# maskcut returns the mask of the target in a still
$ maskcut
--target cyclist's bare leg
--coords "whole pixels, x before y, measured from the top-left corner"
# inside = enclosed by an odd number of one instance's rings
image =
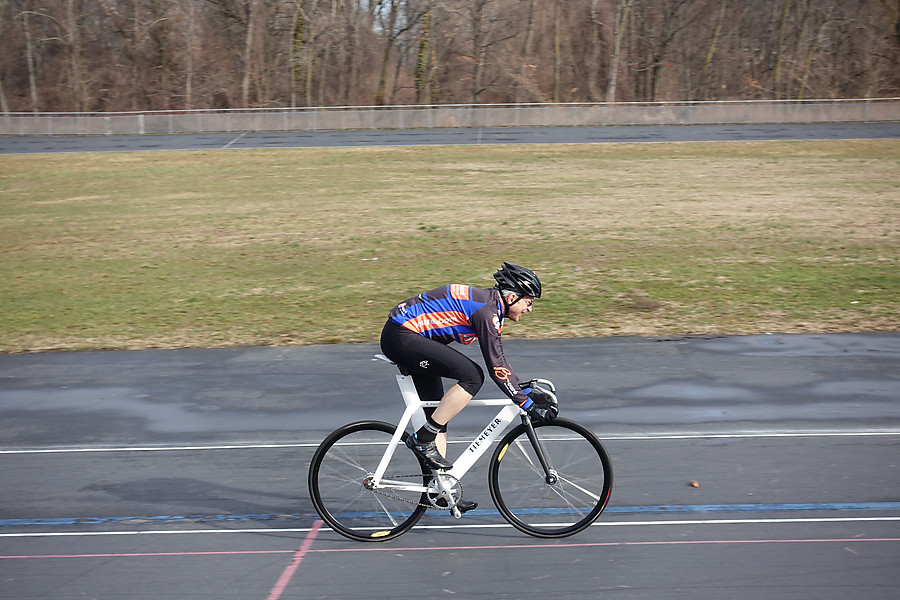
[[[432,420],[439,424],[445,425],[467,405],[473,396],[462,388],[459,384],[455,384],[445,393],[432,415]],[[479,504],[475,501],[460,499],[456,506],[454,516],[458,516],[462,513],[475,509]],[[443,457],[447,458],[447,433],[438,433],[435,438],[436,447]]]
[[[462,410],[469,402],[473,396],[462,388],[459,384],[455,384],[446,392],[432,415],[432,419],[439,424],[446,424]]]
[[[432,419],[436,422],[442,425],[446,424],[462,410],[469,402],[473,396],[463,389],[459,384],[455,384],[446,392],[432,415]],[[441,454],[446,457],[447,442],[446,434],[438,434],[435,441]]]

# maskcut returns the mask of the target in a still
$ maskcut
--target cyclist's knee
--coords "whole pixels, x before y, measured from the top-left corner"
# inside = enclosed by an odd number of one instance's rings
[[[471,363],[473,368],[468,371],[465,376],[460,378],[458,382],[461,388],[472,396],[476,395],[484,383],[485,377],[483,369],[477,363]]]

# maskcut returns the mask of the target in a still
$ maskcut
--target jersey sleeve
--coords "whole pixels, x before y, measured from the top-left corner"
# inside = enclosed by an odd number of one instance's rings
[[[502,391],[515,402],[520,405],[526,401],[527,397],[521,390],[521,384],[504,355],[502,345],[500,329],[501,323],[499,313],[488,304],[482,307],[472,315],[470,322],[477,336],[483,356],[491,378]]]

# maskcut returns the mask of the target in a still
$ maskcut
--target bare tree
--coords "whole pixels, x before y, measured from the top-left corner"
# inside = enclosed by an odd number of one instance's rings
[[[3,87],[3,78],[0,76],[0,111],[5,112],[10,112],[8,102]],[[0,25],[4,24],[4,17],[8,0],[0,0]]]
[[[487,68],[492,53],[498,44],[515,37],[518,33],[509,26],[511,22],[503,7],[498,5],[498,0],[464,0],[461,7],[467,50],[463,50],[462,57],[470,65],[469,76],[469,102],[478,103],[482,94],[496,83],[492,72],[489,80]]]
[[[433,7],[428,6],[422,16],[415,70],[415,86],[416,90],[415,99],[416,104],[432,104],[436,102],[438,89],[437,78],[437,62],[435,49],[432,40],[432,17]]]
[[[590,30],[589,54],[590,56],[587,67],[587,91],[589,100],[594,101],[601,99],[601,95],[598,89],[598,82],[601,71],[601,59],[603,44],[603,34],[604,24],[601,18],[601,11],[600,0],[590,0],[590,8],[589,12]]]
[[[552,96],[553,102],[560,102],[560,83],[562,58],[561,39],[562,34],[561,29],[561,0],[553,0],[553,89]]]
[[[618,82],[619,67],[621,59],[622,43],[627,30],[626,25],[629,21],[631,10],[634,0],[617,0],[616,5],[616,11],[613,49],[610,58],[609,75],[606,98],[607,102],[615,102]]]
[[[26,32],[26,43],[31,49],[26,53],[33,61],[38,54],[37,47],[52,44],[62,49],[62,60],[53,63],[62,75],[63,88],[69,91],[64,100],[72,110],[83,112],[90,108],[88,73],[86,66],[85,36],[82,23],[84,16],[82,0],[53,0],[37,10],[26,10],[22,12],[23,22]],[[32,40],[32,26],[40,26],[43,34],[39,40]],[[32,101],[36,105],[37,95],[33,86],[32,91]],[[31,64],[36,78],[37,65]]]
[[[401,38],[415,27],[427,12],[429,5],[424,6],[424,13],[417,12],[415,6],[411,6],[407,0],[381,0],[378,12],[379,29],[382,33],[384,47],[374,102],[377,106],[386,103],[386,95],[387,75],[389,70],[391,55]],[[402,60],[401,55],[396,60],[395,82],[399,75],[399,67]]]
[[[721,36],[728,5],[727,0],[722,0],[719,9],[712,36],[710,37],[708,46],[703,61],[699,84],[699,93],[692,95],[692,99],[701,99],[715,96],[715,86],[712,81],[712,66]]]
[[[900,94],[900,0],[521,0],[40,0],[0,0],[0,110],[89,110],[354,104],[619,100],[848,97]]]
[[[246,7],[246,26],[244,40],[242,59],[242,73],[241,96],[243,106],[251,106],[250,97],[250,89],[253,64],[252,65],[254,43],[256,31],[262,27],[259,22],[263,17],[262,6],[262,0],[249,0]]]
[[[197,25],[197,16],[196,3],[192,0],[188,0],[186,25],[185,46],[185,50],[184,54],[186,59],[184,78],[184,100],[185,108],[189,109],[193,108],[193,91],[195,68],[194,61],[196,45]]]
[[[23,27],[25,46],[25,58],[28,72],[29,92],[32,110],[34,112],[38,112],[40,106],[38,96],[36,71],[35,62],[35,46],[33,40],[32,30],[30,19],[34,13],[30,10],[30,0],[25,0],[24,10],[19,14]]]

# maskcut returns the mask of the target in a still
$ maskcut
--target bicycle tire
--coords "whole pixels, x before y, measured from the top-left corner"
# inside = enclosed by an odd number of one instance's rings
[[[506,434],[494,451],[489,470],[489,488],[493,501],[503,517],[518,530],[533,536],[544,538],[558,538],[573,535],[590,526],[604,510],[611,494],[613,478],[611,462],[603,444],[588,428],[568,419],[556,419],[548,423],[535,424],[534,428],[550,466],[559,475],[556,484],[548,484],[543,470],[528,437],[525,425],[519,425]]]
[[[332,432],[318,447],[311,461],[308,476],[309,491],[314,506],[322,520],[336,532],[348,538],[359,541],[387,541],[404,533],[416,524],[425,512],[426,494],[394,491],[379,493],[366,488],[363,483],[367,476],[373,474],[396,428],[388,423],[376,421],[363,421],[346,425]],[[407,476],[411,482],[425,484],[432,474],[405,444],[399,444],[391,460],[388,477]],[[410,435],[404,431],[403,441]]]

